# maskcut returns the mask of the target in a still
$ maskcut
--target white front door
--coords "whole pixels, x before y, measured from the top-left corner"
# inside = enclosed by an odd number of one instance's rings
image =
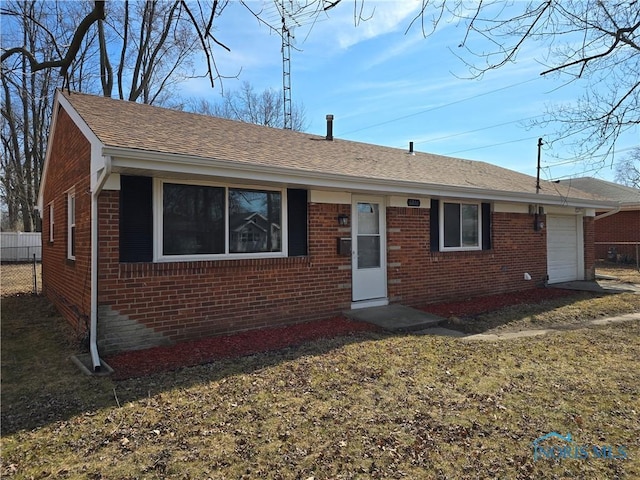
[[[388,303],[387,297],[385,217],[386,208],[383,197],[354,197],[352,207],[352,298],[353,302],[361,302],[359,306],[383,305]]]

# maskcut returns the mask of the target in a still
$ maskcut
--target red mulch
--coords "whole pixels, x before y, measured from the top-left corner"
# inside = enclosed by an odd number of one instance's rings
[[[168,346],[161,346],[148,349],[125,352],[104,359],[115,371],[113,378],[117,380],[143,376],[158,372],[172,370],[182,367],[210,363],[217,360],[282,349],[322,338],[329,338],[367,331],[378,331],[378,327],[368,323],[353,321],[343,317],[336,317],[330,319],[286,326],[249,331],[226,336],[220,336],[184,342]]]
[[[113,378],[117,380],[138,377],[188,366],[210,363],[217,360],[282,349],[322,338],[329,338],[367,331],[377,331],[379,327],[369,324],[350,320],[343,317],[336,317],[330,319],[286,326],[244,332],[232,335],[214,337],[179,343],[174,345],[156,347],[149,349],[126,352],[105,358],[107,362],[115,371]],[[538,303],[545,300],[575,295],[576,291],[538,288],[519,292],[478,297],[458,302],[439,303],[425,306],[423,310],[445,318],[471,316],[499,309],[510,305]]]
[[[574,295],[578,292],[573,290],[538,288],[534,288],[529,290],[471,298],[463,301],[442,303],[427,305],[421,309],[425,311],[445,318],[454,317],[467,317],[485,313],[509,306],[521,304],[535,304],[547,300]]]

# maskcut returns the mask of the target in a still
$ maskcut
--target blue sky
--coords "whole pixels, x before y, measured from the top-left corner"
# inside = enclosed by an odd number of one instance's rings
[[[480,79],[471,79],[467,66],[451,52],[460,52],[458,46],[464,36],[464,28],[453,23],[443,23],[433,35],[424,38],[418,27],[405,32],[416,10],[416,1],[365,1],[365,15],[373,11],[372,18],[354,27],[354,1],[345,0],[314,25],[298,27],[294,32],[296,49],[292,49],[291,64],[292,100],[304,104],[309,133],[324,135],[326,131],[325,114],[334,114],[334,136],[338,138],[403,148],[413,141],[416,150],[488,162],[536,176],[537,139],[549,134],[551,129],[525,128],[526,122],[543,113],[546,105],[573,102],[580,94],[580,83],[563,86],[566,80],[539,76],[544,68],[535,60],[542,53],[524,49],[515,63],[487,73]],[[258,91],[267,88],[282,89],[281,38],[256,21],[247,10],[233,1],[218,20],[216,35],[232,52],[219,50],[216,61],[221,74],[232,76],[240,72],[238,79],[223,79],[224,90],[235,90],[246,80]],[[597,170],[578,161],[568,148],[557,143],[543,148],[541,179],[552,179],[588,175],[613,181],[614,171],[610,161]],[[189,81],[181,93],[185,96],[202,97],[214,101],[219,100],[220,88],[211,89],[206,79]],[[616,145],[617,159],[623,158],[632,146],[640,145],[640,132],[637,128],[619,139]],[[246,2],[257,12],[264,5],[272,5],[271,0]]]

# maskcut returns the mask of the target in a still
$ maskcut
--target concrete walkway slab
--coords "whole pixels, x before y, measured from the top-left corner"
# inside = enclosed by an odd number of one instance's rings
[[[468,335],[460,339],[464,341],[491,341],[508,340],[545,335],[552,333],[564,332],[568,330],[575,330],[597,326],[609,325],[619,323],[634,321],[640,321],[640,313],[631,313],[618,316],[599,319],[588,320],[580,324],[569,324],[553,326],[546,329],[535,329],[518,331]]]
[[[625,283],[613,280],[605,279],[601,279],[594,281],[574,281],[551,284],[549,287],[562,289],[593,292],[598,293],[640,293],[640,285]]]
[[[395,304],[385,306],[356,309],[344,312],[346,316],[355,320],[371,323],[391,332],[404,332],[422,330],[429,328],[438,326],[444,319],[435,315],[403,305]]]
[[[455,330],[442,327],[434,327],[412,332],[418,335],[431,335],[448,337],[459,338],[463,338],[469,335],[459,330]]]

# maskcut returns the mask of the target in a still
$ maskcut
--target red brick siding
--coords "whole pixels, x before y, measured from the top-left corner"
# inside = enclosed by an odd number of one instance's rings
[[[480,295],[520,290],[539,286],[546,278],[546,230],[534,232],[530,215],[503,213],[492,213],[492,250],[457,252],[430,252],[429,219],[430,211],[426,209],[387,208],[388,244],[388,261],[389,295],[392,300],[411,305],[418,305],[433,302],[465,298]],[[532,281],[524,280],[524,272],[531,274]]]
[[[336,220],[339,213],[349,213],[349,206],[318,204],[309,204],[309,257],[156,263],[120,264],[118,260],[118,192],[110,191],[100,195],[100,230],[99,303],[135,320],[175,341],[297,322],[335,315],[349,308],[351,299],[349,258],[337,256],[336,240],[341,234]]]
[[[595,280],[595,246],[594,242],[595,234],[595,224],[594,217],[584,217],[583,220],[584,258],[584,276],[585,280]]]
[[[336,238],[350,235],[336,224],[338,213],[350,214],[350,205],[309,204],[309,257],[229,260],[193,262],[120,264],[118,258],[118,191],[104,191],[100,197],[100,239],[99,302],[175,341],[309,320],[334,315],[351,307],[351,258],[337,255]],[[531,216],[511,213],[492,213],[492,250],[461,252],[430,252],[429,209],[399,208],[387,208],[388,270],[388,287],[391,301],[415,305],[532,288],[546,280],[546,230],[534,231]],[[585,219],[585,245],[593,234],[593,220]],[[585,248],[585,270],[593,267],[592,249]],[[524,280],[524,272],[532,276],[531,282]]]
[[[617,242],[640,242],[640,210],[633,211],[622,211],[610,216],[595,221],[595,242],[597,242],[595,254],[597,259],[606,259],[609,248],[615,247],[617,254],[629,256],[632,260],[636,258],[636,249],[635,245],[623,245]]]
[[[90,214],[91,206],[90,181],[90,144],[75,125],[65,111],[60,109],[46,173],[46,181],[43,193],[43,250],[42,255],[44,292],[74,327],[81,331],[86,328],[90,309]],[[75,191],[76,205],[76,240],[75,261],[67,260],[67,222],[68,218],[67,193],[71,188]],[[54,203],[54,243],[49,243],[49,204]]]

